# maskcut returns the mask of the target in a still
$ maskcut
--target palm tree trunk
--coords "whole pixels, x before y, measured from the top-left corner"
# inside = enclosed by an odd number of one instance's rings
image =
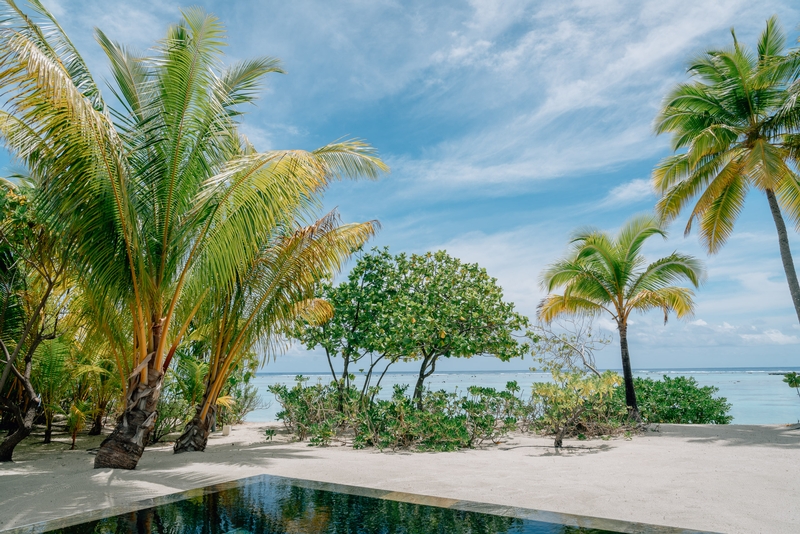
[[[45,415],[46,425],[45,430],[43,444],[47,444],[51,443],[52,439],[52,432],[53,414],[54,413],[50,412]]]
[[[209,387],[208,384],[202,402],[196,406],[196,415],[187,425],[183,433],[176,441],[174,445],[174,453],[205,451],[210,433],[215,426],[216,420],[216,407],[213,402],[210,405],[205,418],[201,420],[201,414],[204,406],[209,400]]]
[[[103,420],[105,416],[105,411],[109,401],[102,401],[98,403],[97,410],[93,419],[93,423],[88,435],[99,435],[102,433],[103,425]]]
[[[619,320],[618,327],[620,338],[621,357],[622,361],[623,373],[627,410],[629,419],[637,423],[641,423],[641,417],[638,408],[635,392],[629,353],[627,338],[627,324]]]
[[[102,443],[95,459],[94,468],[111,468],[134,469],[142,455],[157,416],[156,410],[161,390],[164,374],[161,370],[149,367],[147,377],[147,383],[140,383],[138,374],[130,380],[125,410],[118,420],[116,428]]]
[[[798,320],[800,321],[800,284],[798,280],[789,244],[787,230],[780,209],[779,205],[774,193],[771,189],[767,189],[766,194],[777,231],[781,257],[791,296]]]

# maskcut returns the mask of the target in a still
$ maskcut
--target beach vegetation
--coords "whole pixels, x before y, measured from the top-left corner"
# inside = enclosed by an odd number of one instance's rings
[[[241,369],[246,358],[257,346],[266,357],[282,350],[285,344],[280,342],[300,319],[306,324],[319,324],[331,319],[332,309],[327,301],[314,298],[315,289],[320,280],[331,278],[340,270],[351,254],[360,249],[377,230],[377,222],[340,225],[338,213],[332,212],[307,227],[277,227],[270,233],[263,236],[259,253],[253,256],[234,284],[213,289],[197,318],[196,333],[207,340],[203,377],[198,383],[199,390],[190,405],[196,406],[196,413],[174,445],[175,452],[204,450],[216,417],[218,403],[224,388],[235,387],[238,380],[235,371]],[[254,373],[259,363],[251,357],[252,367],[247,373]],[[237,401],[225,410],[233,414]]]
[[[538,431],[554,436],[554,446],[557,450],[562,447],[564,438],[573,436],[594,437],[614,434],[621,428],[625,428],[626,411],[624,406],[617,406],[610,402],[622,380],[618,374],[611,371],[606,371],[598,375],[580,369],[567,367],[559,363],[553,363],[547,366],[552,376],[552,381],[533,383],[532,388],[532,403],[537,406],[540,417],[535,420],[534,425]]]
[[[800,229],[800,182],[796,173],[800,144],[797,127],[800,110],[800,86],[796,82],[800,67],[800,56],[796,50],[786,55],[786,36],[775,16],[768,20],[753,50],[739,42],[733,29],[731,47],[709,49],[689,62],[690,82],[678,84],[665,98],[655,124],[656,133],[671,134],[674,154],[663,159],[652,173],[652,183],[660,198],[655,208],[661,221],[668,223],[677,218],[684,209],[693,204],[685,230],[688,235],[696,223],[701,242],[709,253],[717,253],[729,238],[750,190],[765,194],[778,236],[779,250],[796,314],[800,321],[800,288],[792,256],[784,217]]]
[[[791,372],[784,375],[783,381],[790,387],[796,389],[799,398],[800,396],[800,375],[796,372]]]
[[[392,396],[387,399],[374,399],[370,402],[363,402],[359,388],[352,386],[345,390],[344,410],[340,409],[340,386],[335,382],[306,385],[307,378],[299,375],[293,388],[280,384],[268,387],[282,408],[277,415],[291,434],[301,441],[308,439],[311,445],[324,446],[335,440],[349,440],[354,448],[373,446],[382,450],[412,449],[441,451],[477,447],[486,442],[496,443],[513,431],[528,428],[533,418],[530,405],[519,396],[520,388],[515,382],[509,382],[504,390],[476,386],[468,387],[466,393],[424,390],[421,409],[416,397],[408,394],[408,386],[394,386]]]
[[[76,263],[83,291],[90,294],[97,323],[124,313],[129,327],[126,349],[117,356],[124,394],[117,426],[101,446],[95,460],[96,467],[135,468],[155,422],[158,399],[166,370],[211,287],[233,287],[259,249],[259,236],[270,235],[279,227],[292,227],[298,215],[315,206],[329,181],[342,178],[375,177],[386,168],[369,145],[357,140],[344,140],[313,151],[291,150],[257,151],[238,130],[243,106],[254,102],[266,74],[281,72],[279,61],[268,56],[223,66],[224,28],[217,19],[198,8],[184,10],[182,21],[169,27],[164,38],[145,56],[122,46],[98,31],[96,36],[110,63],[115,107],[108,106],[81,56],[51,14],[36,0],[29,0],[26,11],[13,2],[3,2],[0,42],[0,83],[5,99],[1,133],[8,149],[39,181],[38,209],[59,239],[73,239],[71,247],[61,246],[55,258],[65,253]],[[11,351],[7,375],[32,330],[25,326],[21,342]]]
[[[643,422],[650,424],[668,423],[679,424],[728,424],[734,419],[729,413],[731,407],[726,398],[716,396],[719,390],[716,386],[699,386],[695,378],[682,376],[671,377],[664,375],[661,381],[648,378],[635,378],[634,382],[638,397],[640,412]],[[624,403],[622,392],[617,391],[614,398],[620,405]]]
[[[614,237],[597,229],[585,229],[577,231],[571,241],[572,248],[568,256],[547,267],[542,275],[542,286],[549,293],[538,306],[539,319],[547,324],[562,316],[592,317],[607,313],[614,321],[619,337],[627,411],[632,421],[641,422],[641,417],[637,403],[628,345],[628,324],[631,313],[659,310],[663,313],[665,324],[671,311],[680,318],[689,316],[694,312],[693,290],[672,284],[685,280],[697,288],[704,276],[704,270],[700,261],[691,256],[675,252],[648,264],[641,253],[642,246],[650,237],[667,235],[657,220],[651,215],[639,215],[628,220]],[[558,288],[563,288],[563,294],[553,293]]]
[[[295,334],[309,350],[321,346],[325,350],[334,380],[343,391],[351,385],[351,365],[369,358],[360,396],[366,396],[376,369],[383,369],[377,381],[377,387],[391,364],[401,360],[421,362],[412,396],[418,409],[422,409],[425,380],[433,373],[440,358],[468,358],[479,355],[491,355],[503,361],[523,356],[530,348],[520,339],[528,325],[528,319],[515,311],[513,303],[506,302],[498,282],[477,265],[464,263],[442,251],[408,255],[402,253],[393,257],[386,249],[376,249],[358,259],[347,280],[338,286],[323,285],[319,295],[333,306],[332,320],[319,324],[307,323]],[[333,365],[333,357],[341,357],[343,365],[338,375]]]
[[[0,347],[4,364],[0,380],[0,404],[5,415],[9,415],[9,432],[0,444],[0,461],[11,461],[15,447],[30,434],[38,417],[43,400],[36,386],[47,384],[46,394],[64,386],[65,358],[70,351],[61,350],[61,345],[54,344],[71,321],[64,321],[76,275],[71,254],[74,241],[69,235],[57,232],[42,216],[36,206],[42,190],[35,176],[20,177],[14,182],[3,180],[0,184],[0,282],[2,288],[2,307],[0,311]],[[45,419],[50,427],[54,413],[59,412],[58,395],[51,395],[46,401]],[[40,377],[33,377],[34,370],[46,372]]]

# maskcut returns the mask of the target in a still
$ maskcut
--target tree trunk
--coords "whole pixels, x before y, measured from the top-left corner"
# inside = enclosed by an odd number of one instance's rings
[[[103,401],[98,404],[98,408],[93,419],[93,423],[87,435],[101,435],[103,428],[103,420],[105,416],[105,412],[108,402],[109,401]]]
[[[210,433],[214,427],[216,422],[216,406],[211,404],[204,420],[200,420],[200,415],[207,400],[208,392],[205,393],[202,403],[196,406],[196,415],[187,425],[183,433],[176,441],[174,445],[174,453],[191,452],[197,451],[201,452],[205,450]]]
[[[436,356],[433,355],[429,356],[424,356],[423,363],[421,366],[419,376],[414,391],[413,398],[416,402],[418,409],[422,410],[422,395],[424,388],[424,380],[434,372],[435,368]],[[426,372],[429,367],[430,370]]]
[[[766,194],[777,231],[780,253],[792,300],[799,322],[800,320],[800,284],[798,280],[789,244],[787,230],[780,209],[778,202],[773,191],[767,188]]]
[[[17,426],[16,430],[0,443],[0,462],[8,462],[12,461],[12,457],[15,447],[31,433],[33,426],[33,422],[36,416],[37,404],[33,402],[29,402],[28,407],[23,417],[22,424]]]
[[[45,428],[43,444],[47,444],[51,443],[52,439],[52,429],[53,415],[54,414],[50,413],[45,415],[46,424]]]
[[[130,381],[125,409],[118,420],[116,428],[102,443],[95,459],[94,468],[111,468],[134,469],[142,455],[157,416],[156,410],[163,380],[163,372],[157,369],[148,368],[148,383],[141,383],[138,374]]]
[[[641,423],[641,417],[638,408],[635,392],[627,340],[627,325],[619,321],[618,327],[620,338],[620,343],[624,383],[626,400],[626,404],[629,419],[636,422],[637,424]]]

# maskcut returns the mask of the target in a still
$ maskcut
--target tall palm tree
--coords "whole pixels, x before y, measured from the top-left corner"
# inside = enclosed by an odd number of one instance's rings
[[[595,229],[581,230],[572,239],[572,251],[567,257],[549,266],[542,275],[542,286],[550,293],[538,306],[540,321],[549,322],[562,315],[591,316],[607,313],[615,320],[619,334],[628,415],[632,420],[641,421],[635,394],[627,338],[629,317],[633,311],[644,312],[656,309],[663,310],[665,324],[671,311],[680,318],[693,314],[693,290],[671,284],[686,279],[697,288],[705,273],[698,259],[675,252],[648,265],[640,252],[646,240],[656,234],[666,238],[666,233],[652,215],[640,215],[629,220],[614,237]],[[564,288],[563,294],[551,294],[558,288]]]
[[[327,320],[332,312],[328,303],[313,298],[316,285],[322,279],[331,278],[353,252],[360,248],[374,233],[377,227],[375,222],[358,224],[340,225],[336,213],[332,212],[311,225],[294,231],[291,227],[278,230],[267,238],[259,255],[254,257],[249,268],[237,282],[234,288],[218,291],[211,297],[202,329],[206,331],[211,349],[203,396],[196,408],[196,414],[174,446],[175,452],[201,451],[205,449],[210,431],[215,423],[217,401],[224,386],[235,369],[256,344],[263,345],[265,354],[275,350],[275,345],[299,318],[316,322]]]
[[[785,49],[786,37],[774,16],[768,20],[754,52],[738,42],[733,32],[733,45],[726,49],[708,51],[692,61],[688,70],[694,81],[680,84],[668,94],[656,121],[656,133],[672,133],[672,147],[677,153],[662,160],[653,172],[653,185],[661,197],[655,208],[663,223],[673,221],[689,203],[695,202],[685,231],[689,234],[694,221],[698,221],[700,240],[711,254],[717,252],[728,239],[750,189],[757,189],[766,195],[777,232],[780,253],[796,313],[800,321],[800,287],[791,253],[783,213],[800,228],[800,184],[797,173],[798,149],[797,136],[800,114],[788,90],[798,71],[788,67]]]
[[[207,293],[188,289],[234,285],[238,273],[258,251],[259,237],[295,219],[298,210],[312,208],[332,178],[376,177],[387,169],[370,146],[358,141],[339,142],[311,152],[295,150],[257,152],[237,131],[242,105],[253,102],[266,73],[281,72],[277,59],[259,58],[223,67],[224,29],[217,19],[198,8],[187,9],[149,56],[137,54],[97,32],[97,39],[110,60],[114,95],[121,105],[113,110],[105,102],[82,58],[49,12],[36,0],[28,0],[29,13],[10,0],[3,0],[0,16],[0,88],[8,102],[0,113],[0,133],[13,153],[44,181],[43,209],[64,234],[77,236],[76,251],[87,291],[99,293],[96,301],[108,308],[130,312],[132,327],[125,404],[116,428],[101,446],[95,460],[95,467],[135,468],[154,423],[164,372]]]

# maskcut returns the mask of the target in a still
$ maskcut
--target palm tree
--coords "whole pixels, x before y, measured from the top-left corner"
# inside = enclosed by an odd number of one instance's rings
[[[316,322],[328,319],[331,313],[330,304],[313,298],[316,285],[322,279],[331,278],[353,252],[360,248],[374,233],[377,227],[376,222],[340,225],[336,212],[331,212],[312,225],[294,230],[290,228],[278,229],[266,239],[260,254],[253,258],[250,267],[237,282],[234,288],[217,292],[210,298],[205,323],[201,328],[207,331],[211,347],[208,373],[205,378],[205,389],[201,401],[196,408],[196,414],[174,446],[175,453],[205,450],[209,434],[215,423],[216,409],[222,389],[237,366],[257,343],[270,350],[299,318]]]
[[[639,253],[646,240],[655,235],[666,236],[655,218],[649,215],[641,215],[628,220],[615,237],[594,229],[579,231],[571,241],[573,247],[568,257],[549,266],[542,275],[542,286],[550,293],[538,306],[540,320],[548,323],[562,315],[593,316],[608,313],[616,322],[619,336],[627,406],[629,418],[641,422],[635,395],[627,337],[629,316],[634,311],[644,312],[656,309],[663,310],[665,324],[671,310],[680,318],[693,314],[693,290],[671,284],[686,279],[697,288],[705,273],[698,259],[675,252],[645,266],[645,258]],[[551,294],[556,288],[564,288],[563,294]]]
[[[27,0],[31,13],[24,12],[11,0],[5,0],[0,19],[0,87],[8,103],[0,113],[0,131],[8,147],[44,183],[43,210],[64,235],[76,236],[76,254],[86,292],[94,292],[100,316],[126,311],[131,317],[131,350],[120,367],[128,370],[124,410],[113,433],[103,442],[95,460],[95,467],[135,468],[156,418],[156,407],[165,371],[207,292],[186,289],[233,286],[240,270],[258,253],[259,238],[292,221],[300,210],[313,207],[330,181],[337,178],[375,177],[387,169],[370,146],[357,140],[338,142],[311,152],[295,150],[257,152],[237,130],[242,105],[253,102],[266,73],[282,72],[276,58],[260,58],[222,67],[223,28],[217,19],[196,7],[185,11],[181,23],[171,26],[150,57],[135,53],[97,32],[97,38],[110,60],[114,95],[122,106],[112,110],[104,100],[83,60],[52,16],[37,0]]]
[[[700,240],[710,253],[716,253],[728,239],[750,189],[755,188],[766,195],[777,231],[780,253],[796,313],[800,321],[800,290],[782,212],[800,228],[800,185],[797,174],[797,136],[790,135],[797,130],[800,110],[793,108],[794,101],[787,90],[796,74],[796,69],[788,68],[785,53],[786,37],[774,16],[769,20],[759,39],[755,53],[738,42],[733,32],[733,46],[723,50],[710,50],[693,61],[688,70],[693,79],[691,83],[680,84],[668,94],[656,122],[656,133],[672,133],[672,149],[680,152],[664,159],[653,172],[653,185],[661,197],[655,208],[661,220],[668,223],[676,218],[685,206],[696,199],[685,230],[688,235],[694,221],[698,221]]]

